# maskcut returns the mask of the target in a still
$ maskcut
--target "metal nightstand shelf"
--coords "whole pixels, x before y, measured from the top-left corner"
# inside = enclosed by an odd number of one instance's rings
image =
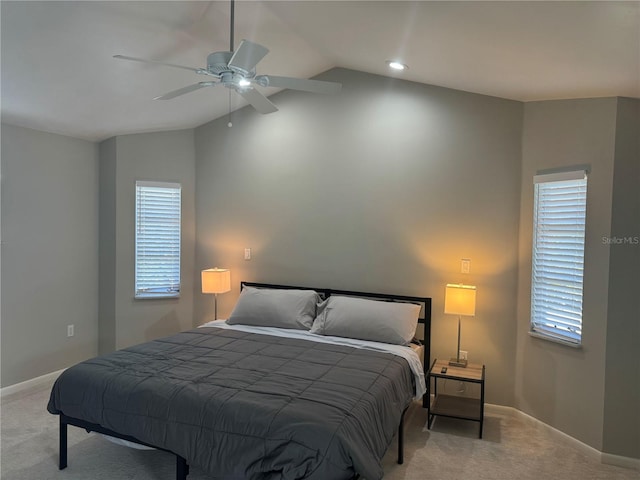
[[[468,364],[466,368],[450,366],[448,361],[435,359],[427,375],[427,398],[431,398],[431,379],[433,379],[433,400],[427,408],[428,420],[428,428],[430,429],[436,415],[479,422],[479,438],[483,438],[484,400],[485,366],[477,364]],[[480,398],[467,397],[445,394],[438,394],[438,379],[447,379],[464,382],[480,384]],[[445,373],[441,373],[444,366],[447,369]]]

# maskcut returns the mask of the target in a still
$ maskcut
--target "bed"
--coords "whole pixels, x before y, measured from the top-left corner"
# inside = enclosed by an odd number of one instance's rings
[[[202,327],[90,359],[65,370],[54,384],[47,409],[59,417],[59,469],[67,467],[67,426],[72,425],[133,444],[165,450],[176,456],[176,480],[186,480],[190,465],[197,465],[215,478],[235,479],[347,480],[361,478],[377,480],[383,476],[380,460],[398,432],[398,463],[403,461],[403,420],[406,409],[418,397],[426,407],[424,373],[430,359],[431,298],[242,282],[239,301],[227,321],[210,322]],[[411,345],[409,331],[414,313],[424,335],[420,346]]]

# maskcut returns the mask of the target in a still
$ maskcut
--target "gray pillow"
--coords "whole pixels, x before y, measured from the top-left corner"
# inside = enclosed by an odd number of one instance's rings
[[[232,312],[226,323],[231,324],[239,324],[309,330],[316,315],[316,307],[321,298],[314,290],[274,289],[264,289],[249,287],[244,287]]]
[[[393,344],[408,345],[414,336],[421,307],[417,304],[386,302],[359,298],[338,296],[332,296],[318,306],[318,314],[311,329],[311,333],[352,338]]]

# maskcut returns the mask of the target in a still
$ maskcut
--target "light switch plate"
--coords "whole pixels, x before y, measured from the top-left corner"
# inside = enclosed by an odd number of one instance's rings
[[[470,264],[471,260],[469,259],[462,259],[461,262],[461,273],[466,274],[470,273]]]

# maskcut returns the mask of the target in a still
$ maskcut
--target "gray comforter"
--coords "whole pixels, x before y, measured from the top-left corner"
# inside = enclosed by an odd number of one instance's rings
[[[201,328],[139,345],[85,361],[64,371],[53,386],[47,411],[84,420],[183,456],[189,464],[199,466],[217,479],[283,479],[338,480],[351,478],[357,472],[368,480],[382,479],[383,473],[380,462],[399,424],[402,412],[414,395],[413,378],[406,360],[390,354],[322,343],[214,328]]]

